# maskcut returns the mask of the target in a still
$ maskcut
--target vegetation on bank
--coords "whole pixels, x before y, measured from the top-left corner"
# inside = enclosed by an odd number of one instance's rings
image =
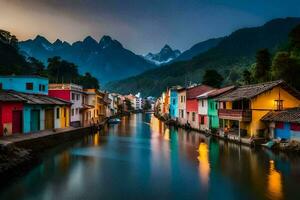
[[[46,66],[40,61],[35,58],[31,57],[26,58],[20,53],[18,45],[18,40],[15,36],[4,30],[0,30],[0,75],[13,75],[11,74],[19,75],[38,75],[48,77],[51,83],[76,83],[81,85],[85,88],[99,88],[99,84],[98,80],[89,73],[85,73],[84,75],[79,74],[78,70],[78,66],[73,63],[63,60],[57,56],[48,59],[48,65]]]

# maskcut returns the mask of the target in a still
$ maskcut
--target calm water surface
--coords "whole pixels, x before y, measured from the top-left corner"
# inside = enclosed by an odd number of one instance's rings
[[[44,156],[44,161],[25,176],[17,179],[14,183],[9,184],[0,191],[0,199],[89,199],[235,199],[300,199],[300,157],[288,157],[284,154],[275,154],[266,150],[257,150],[209,138],[194,132],[189,132],[179,129],[170,129],[151,115],[138,114],[123,118],[121,123],[110,127],[98,134],[89,136],[78,142],[53,149]]]

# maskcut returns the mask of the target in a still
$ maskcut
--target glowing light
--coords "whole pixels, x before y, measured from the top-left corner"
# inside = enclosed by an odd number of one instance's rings
[[[276,170],[275,167],[275,162],[272,160],[270,160],[270,166],[268,180],[268,190],[271,196],[271,199],[282,199],[283,195],[282,194],[282,188],[281,173]]]
[[[198,155],[199,167],[199,173],[202,184],[207,186],[208,184],[210,171],[209,154],[208,145],[205,143],[200,143],[199,146],[198,150],[199,156]]]

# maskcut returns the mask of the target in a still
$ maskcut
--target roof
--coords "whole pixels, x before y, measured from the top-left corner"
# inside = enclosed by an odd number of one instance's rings
[[[190,88],[187,89],[187,99],[194,99],[198,97],[198,96],[211,90],[213,90],[215,89],[211,87],[206,85],[200,85]]]
[[[46,77],[41,76],[37,75],[0,75],[0,78],[34,78],[47,79],[48,81],[48,78]]]
[[[268,113],[264,116],[263,116],[261,120],[263,121],[276,122],[285,122],[300,123],[300,109],[298,106],[297,108],[293,108],[280,111],[272,111]]]
[[[206,98],[212,98],[217,97],[221,95],[234,89],[236,87],[233,85],[231,86],[229,86],[222,88],[210,91],[206,93],[199,96],[198,97],[199,99]]]
[[[71,104],[70,102],[57,98],[51,97],[46,95],[36,94],[23,93],[10,90],[11,91],[7,91],[10,95],[22,101],[27,104],[47,105],[67,105]]]
[[[281,80],[276,80],[278,81],[274,81],[256,84],[241,86],[230,92],[224,94],[217,98],[216,99],[216,100],[221,101],[233,101],[245,99],[250,99],[255,97],[260,94],[272,89],[277,86],[280,86],[292,95],[299,99],[300,99],[300,93],[296,90],[288,85],[285,81]]]
[[[18,98],[6,91],[2,90],[1,92],[0,90],[0,101],[3,102],[23,102],[23,100],[19,98]]]

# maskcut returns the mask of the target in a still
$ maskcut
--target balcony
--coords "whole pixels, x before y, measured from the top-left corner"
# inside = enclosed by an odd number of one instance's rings
[[[239,121],[250,122],[252,118],[252,114],[251,110],[247,110],[233,109],[219,109],[218,111],[218,115],[220,119],[236,120]]]

